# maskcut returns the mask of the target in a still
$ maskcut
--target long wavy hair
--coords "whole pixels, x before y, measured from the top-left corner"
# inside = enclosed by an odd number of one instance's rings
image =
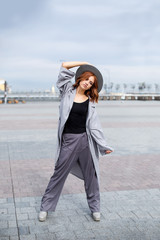
[[[76,81],[74,85],[73,83],[73,87],[76,88],[79,86],[80,81],[83,81],[87,79],[91,76],[95,77],[94,78],[94,82],[90,89],[86,90],[85,93],[86,96],[90,97],[90,101],[92,102],[96,101],[94,102],[98,103],[98,96],[99,98],[98,89],[98,81],[96,76],[91,72],[85,72],[79,76]]]

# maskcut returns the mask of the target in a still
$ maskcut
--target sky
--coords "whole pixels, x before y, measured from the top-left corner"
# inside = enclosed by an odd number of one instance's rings
[[[13,90],[41,90],[50,89],[56,82],[60,66],[63,61],[83,61],[88,62],[99,68],[104,78],[104,82],[108,84],[111,82],[116,83],[136,83],[143,82],[160,84],[160,0],[83,0],[79,1],[73,0],[29,0],[25,1],[19,0],[0,0],[0,7],[1,11],[0,18],[0,79],[5,79]],[[76,71],[77,67],[71,70]]]

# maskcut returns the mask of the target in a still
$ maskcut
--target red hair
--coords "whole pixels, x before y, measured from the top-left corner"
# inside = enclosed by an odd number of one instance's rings
[[[94,78],[94,82],[90,89],[86,90],[85,93],[86,96],[90,96],[90,101],[92,102],[96,101],[94,102],[98,103],[98,96],[99,98],[98,89],[98,81],[96,76],[91,72],[85,72],[79,76],[76,81],[74,85],[73,83],[73,87],[77,88],[79,85],[80,81],[83,81],[87,79],[91,76],[95,77]]]

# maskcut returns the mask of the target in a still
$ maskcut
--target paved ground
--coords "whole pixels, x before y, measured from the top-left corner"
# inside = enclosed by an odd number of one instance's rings
[[[115,153],[100,158],[101,186],[101,209],[102,217],[99,223],[93,221],[90,215],[86,200],[82,181],[71,175],[69,175],[64,187],[60,200],[57,206],[56,212],[49,214],[49,217],[45,223],[40,223],[37,219],[41,197],[52,174],[54,167],[54,152],[56,143],[55,140],[57,130],[58,108],[58,103],[30,103],[14,105],[0,105],[0,181],[1,185],[0,190],[0,240],[33,240],[68,239],[125,240],[135,239],[140,240],[160,240],[160,160],[160,119],[159,102],[117,101],[101,101],[97,108],[108,144],[115,149]]]

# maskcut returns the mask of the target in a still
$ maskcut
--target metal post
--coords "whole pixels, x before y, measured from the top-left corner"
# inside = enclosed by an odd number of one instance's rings
[[[110,83],[110,70],[106,68],[105,69],[108,75],[108,79],[107,83],[108,82],[107,87],[108,89],[107,88],[107,93],[110,94],[110,89],[109,91]]]
[[[4,102],[6,105],[7,101],[7,82],[5,80],[4,87]]]

